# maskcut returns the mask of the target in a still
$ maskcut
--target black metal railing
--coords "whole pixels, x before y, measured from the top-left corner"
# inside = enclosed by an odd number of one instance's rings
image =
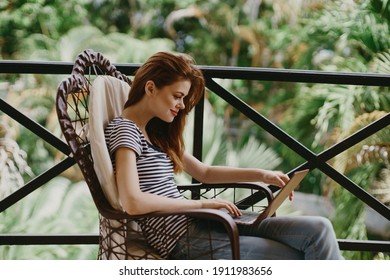
[[[384,128],[390,124],[390,113],[386,115],[329,148],[317,154],[313,152],[236,96],[216,82],[215,78],[267,81],[338,84],[388,87],[390,83],[390,76],[378,74],[329,72],[298,70],[228,67],[200,66],[205,75],[207,88],[219,96],[249,119],[269,133],[306,161],[289,173],[302,168],[318,169],[353,194],[368,206],[385,218],[390,221],[390,208],[385,205],[347,177],[340,173],[326,162],[329,160]],[[4,100],[0,98],[0,110],[63,153],[68,156],[59,163],[27,183],[21,188],[0,201],[0,213],[16,203],[76,163],[69,155],[69,149],[66,143],[42,126],[26,116]],[[0,238],[0,245],[67,244],[98,244],[98,235],[36,235],[2,234]],[[73,63],[61,62],[4,61],[0,61],[0,74],[43,74],[52,75],[71,74]],[[390,252],[390,242],[379,240],[338,240],[341,250],[384,252]],[[194,142],[194,155],[198,158],[202,159],[204,107],[202,101],[195,109]],[[139,66],[138,64],[115,64],[118,70],[127,75],[132,75]],[[253,202],[257,198],[250,197],[247,199]]]

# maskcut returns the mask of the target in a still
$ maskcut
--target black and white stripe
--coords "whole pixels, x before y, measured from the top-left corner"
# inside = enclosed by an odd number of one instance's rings
[[[182,195],[180,194],[174,181],[173,163],[167,155],[158,148],[147,142],[141,130],[132,121],[119,117],[112,120],[107,127],[105,131],[105,136],[108,149],[111,156],[113,166],[115,172],[115,159],[114,155],[116,150],[121,147],[126,147],[132,149],[136,154],[138,175],[140,188],[143,192],[147,192],[171,198],[180,199],[184,199]],[[157,249],[162,257],[166,258],[175,245],[178,238],[186,232],[188,222],[186,216],[172,216],[164,218],[163,217],[142,219],[140,225],[146,238],[151,246]]]

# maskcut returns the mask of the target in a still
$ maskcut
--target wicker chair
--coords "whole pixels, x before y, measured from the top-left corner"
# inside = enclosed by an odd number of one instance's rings
[[[119,72],[114,65],[100,53],[92,50],[84,50],[77,58],[74,64],[71,75],[60,83],[57,93],[56,106],[59,121],[62,132],[70,148],[70,157],[74,158],[80,169],[88,186],[94,202],[99,213],[99,223],[100,231],[98,259],[160,259],[161,257],[145,240],[144,234],[140,228],[139,223],[144,218],[157,216],[163,218],[167,218],[173,215],[183,215],[197,219],[204,219],[212,224],[219,223],[225,228],[229,239],[232,259],[240,259],[238,228],[232,218],[227,214],[219,210],[205,209],[181,211],[172,213],[168,212],[161,212],[145,215],[131,216],[123,212],[115,199],[115,193],[110,195],[107,190],[107,182],[103,182],[100,174],[96,170],[89,137],[89,107],[92,79],[102,75],[113,77],[120,82],[130,86],[132,81],[125,75]],[[234,190],[241,189],[248,191],[250,195],[261,195],[267,204],[272,198],[272,192],[267,188],[256,184],[239,183],[219,185],[193,184],[178,187],[184,195],[192,195],[196,193],[199,198],[213,198],[227,190],[231,190],[229,197],[235,200],[248,201],[246,193],[235,194]],[[213,242],[210,240],[210,252],[204,252],[208,257],[214,251]],[[241,203],[240,208],[252,207],[252,203],[245,205]],[[205,256],[194,256],[194,258],[202,258]],[[164,228],[159,229],[164,235]]]

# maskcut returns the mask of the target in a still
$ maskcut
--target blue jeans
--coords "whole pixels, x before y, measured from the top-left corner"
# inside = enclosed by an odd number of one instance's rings
[[[270,218],[263,220],[257,227],[239,226],[240,238],[240,249],[241,259],[245,260],[301,260],[305,259],[316,260],[328,260],[343,259],[340,253],[336,237],[332,225],[328,219],[322,217],[312,216],[301,216],[297,217],[287,216]],[[222,225],[210,225],[206,222],[200,221],[196,221],[189,230],[188,234],[183,236],[178,242],[171,255],[173,259],[231,259],[231,249],[229,240]],[[211,244],[214,248],[210,254],[209,250]]]

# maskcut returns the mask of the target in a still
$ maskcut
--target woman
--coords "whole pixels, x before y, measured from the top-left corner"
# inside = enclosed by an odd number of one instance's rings
[[[208,208],[215,209],[225,209],[235,216],[241,215],[240,211],[232,202],[221,200],[193,200],[183,199],[174,181],[174,172],[184,171],[197,180],[206,183],[227,183],[241,181],[262,182],[283,187],[290,178],[281,172],[256,169],[215,166],[207,166],[188,153],[184,151],[183,132],[187,115],[205,93],[205,83],[201,71],[195,67],[193,60],[189,56],[160,52],[149,58],[139,69],[135,75],[128,98],[121,116],[112,120],[105,130],[106,141],[113,162],[120,199],[123,209],[129,214],[134,215],[162,211]],[[333,228],[328,220],[318,217],[273,217],[262,222],[255,228],[240,228],[240,237],[241,259],[341,259]],[[201,237],[210,233],[203,230],[203,222],[193,221],[189,231],[199,238],[188,241],[185,236],[188,220],[183,216],[173,216],[166,220],[159,218],[149,218],[140,223],[148,241],[162,256],[183,259],[192,258],[207,245]],[[213,253],[213,258],[230,258],[230,250],[228,246],[221,245],[219,250]],[[216,240],[227,240],[227,235],[216,225],[212,233]],[[156,234],[161,222],[170,227],[170,232],[166,234]],[[178,239],[171,236],[183,236]]]

